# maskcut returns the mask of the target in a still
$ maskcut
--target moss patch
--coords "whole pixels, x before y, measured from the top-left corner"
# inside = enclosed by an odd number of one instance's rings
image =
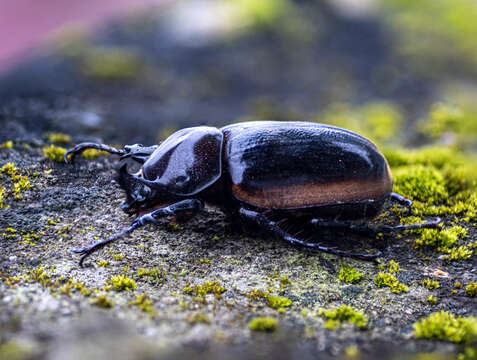
[[[350,323],[356,326],[360,329],[366,329],[368,321],[362,312],[354,310],[351,306],[345,305],[329,310],[320,310],[318,314],[324,317],[329,320],[325,323],[325,327],[332,330],[339,326],[344,322],[346,323]]]
[[[65,156],[67,150],[65,148],[53,145],[49,145],[51,146],[45,147],[43,149],[43,155],[47,158],[53,161],[60,163],[64,162],[64,154]]]
[[[467,286],[465,290],[466,295],[472,297],[477,297],[477,282],[470,282]]]
[[[121,291],[125,290],[127,291],[136,289],[136,283],[134,280],[123,275],[118,275],[112,277],[109,282],[113,287],[116,291]]]
[[[409,292],[408,291],[408,287],[405,285],[399,282],[395,277],[390,274],[388,274],[380,272],[374,279],[374,282],[376,286],[381,287],[390,287],[391,291],[395,293]]]
[[[436,313],[434,313],[414,324],[414,334],[417,338],[442,340],[456,343],[471,344],[477,342],[477,317],[456,317],[453,314],[443,311]]]
[[[343,265],[341,269],[340,270],[338,277],[340,281],[353,284],[357,283],[364,279],[364,275],[353,268],[346,265]]]
[[[248,325],[250,330],[254,331],[265,332],[271,332],[275,331],[278,327],[278,320],[270,317],[256,317],[250,321]]]

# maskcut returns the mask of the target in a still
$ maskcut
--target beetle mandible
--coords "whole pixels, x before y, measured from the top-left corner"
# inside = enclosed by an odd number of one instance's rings
[[[389,167],[384,157],[374,144],[359,134],[337,127],[307,122],[254,121],[234,124],[219,128],[204,126],[185,128],[174,133],[159,145],[147,147],[138,144],[127,146],[120,150],[102,144],[80,143],[65,154],[65,162],[73,162],[76,155],[89,148],[96,149],[119,155],[121,159],[130,158],[143,165],[137,173],[129,174],[125,163],[119,168],[118,182],[126,193],[126,200],[122,206],[123,211],[137,216],[130,226],[114,236],[85,248],[72,250],[81,255],[80,266],[88,255],[108,244],[149,223],[157,223],[158,218],[174,215],[195,214],[201,210],[206,202],[220,206],[228,214],[237,215],[291,243],[338,255],[367,260],[376,259],[381,253],[355,253],[301,240],[281,228],[279,223],[270,219],[270,214],[279,214],[293,219],[298,216],[313,228],[336,228],[371,234],[436,227],[440,222],[440,218],[421,224],[390,226],[372,226],[364,223],[358,224],[352,220],[366,220],[378,214],[386,200],[391,199],[411,209],[412,202],[398,194],[392,192],[393,183]]]

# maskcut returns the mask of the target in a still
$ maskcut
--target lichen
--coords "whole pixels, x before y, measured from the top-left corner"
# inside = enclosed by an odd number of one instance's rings
[[[278,327],[278,320],[274,318],[268,317],[256,317],[250,321],[248,325],[250,330],[254,331],[267,332],[271,332],[275,331]]]
[[[321,309],[317,314],[324,317],[329,320],[325,323],[325,327],[332,330],[339,326],[344,322],[353,324],[360,329],[366,329],[368,321],[362,312],[354,310],[351,306],[347,305],[342,305],[342,306],[329,310]]]
[[[408,287],[405,285],[399,282],[393,275],[380,272],[374,279],[374,282],[376,286],[381,287],[390,287],[390,288],[393,293],[397,293],[408,292]]]
[[[111,278],[109,282],[113,287],[116,291],[120,291],[127,290],[125,291],[134,290],[136,287],[136,283],[134,280],[123,275],[118,275],[111,277]]]
[[[414,335],[418,338],[442,340],[457,343],[467,344],[477,343],[477,317],[460,317],[456,318],[453,314],[444,311],[440,311],[420,320],[413,325],[414,329]]]
[[[472,297],[477,297],[477,282],[470,282],[467,286],[465,290],[466,295]]]
[[[364,280],[364,275],[353,268],[348,266],[345,263],[341,268],[338,276],[339,280],[343,282],[348,283],[354,284],[360,282],[363,278]]]
[[[49,145],[51,146],[45,147],[43,149],[43,153],[45,157],[53,161],[60,163],[64,162],[64,154],[65,156],[67,150],[65,148],[53,145]]]

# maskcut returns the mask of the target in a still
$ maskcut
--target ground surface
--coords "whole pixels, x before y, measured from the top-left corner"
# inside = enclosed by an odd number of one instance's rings
[[[317,120],[317,113],[336,101],[359,104],[386,99],[403,107],[405,143],[415,143],[423,138],[415,133],[414,120],[427,111],[430,102],[440,98],[434,94],[440,79],[422,77],[392,53],[389,36],[377,20],[344,18],[320,2],[301,2],[302,12],[312,19],[320,15],[320,32],[311,31],[313,47],[303,31],[298,39],[271,29],[216,42],[183,45],[162,27],[165,21],[146,18],[107,28],[93,41],[77,42],[28,62],[1,79],[0,143],[11,140],[13,145],[0,148],[0,167],[13,162],[21,175],[29,177],[32,187],[21,192],[22,199],[14,199],[12,179],[2,173],[0,185],[6,189],[4,208],[0,210],[0,359],[159,358],[302,358],[331,357],[370,358],[430,356],[453,357],[464,349],[448,342],[417,340],[413,335],[413,322],[441,309],[463,316],[477,316],[476,299],[465,295],[465,286],[476,279],[477,256],[464,261],[444,262],[435,251],[415,251],[413,234],[372,239],[347,233],[316,234],[315,240],[331,240],[342,248],[379,249],[384,253],[381,264],[352,260],[295,248],[262,233],[236,231],[221,210],[209,207],[188,223],[176,224],[165,218],[158,226],[148,226],[91,256],[82,269],[71,249],[100,240],[126,227],[132,220],[119,209],[124,195],[113,180],[118,163],[112,155],[89,161],[80,157],[74,166],[53,162],[44,156],[42,148],[50,143],[46,132],[67,132],[72,138],[65,148],[82,141],[102,141],[114,144],[155,143],[176,128],[199,124],[220,125],[246,118],[273,118],[283,120]],[[346,304],[363,313],[369,321],[364,330],[346,322],[332,331],[319,309],[330,309]],[[400,264],[401,271],[394,275],[409,288],[407,293],[395,294],[387,287],[378,289],[373,280],[392,259]],[[250,320],[264,315],[279,321],[274,333],[250,331]],[[364,279],[353,285],[338,280],[338,273],[345,263],[364,274]],[[133,52],[133,59],[125,65],[116,63],[116,46]],[[135,281],[136,289],[116,291],[119,274]],[[378,222],[399,223],[399,214],[386,208]],[[467,244],[476,241],[475,223],[456,221],[468,230]],[[427,278],[439,281],[440,288],[431,291],[421,284]],[[120,71],[98,68],[94,59],[119,67]],[[281,306],[270,306],[270,296],[283,297]],[[445,226],[451,226],[456,219],[451,216],[444,217]],[[431,294],[438,300],[436,305],[426,301]]]

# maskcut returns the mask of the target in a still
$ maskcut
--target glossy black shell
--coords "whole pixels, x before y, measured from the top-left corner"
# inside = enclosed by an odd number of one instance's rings
[[[364,201],[380,199],[388,195],[392,189],[392,180],[387,162],[375,145],[360,135],[340,128],[313,123],[299,122],[256,121],[230,125],[221,129],[224,135],[224,152],[223,156],[224,166],[234,197],[241,201],[256,207],[271,209],[295,209],[333,205],[360,203]]]
[[[218,128],[201,126],[183,129],[176,132],[169,137],[155,150],[144,164],[142,170],[144,178],[163,186],[169,193],[180,196],[190,196],[198,193],[211,185],[222,176],[222,163],[221,159],[223,140],[223,134]]]

